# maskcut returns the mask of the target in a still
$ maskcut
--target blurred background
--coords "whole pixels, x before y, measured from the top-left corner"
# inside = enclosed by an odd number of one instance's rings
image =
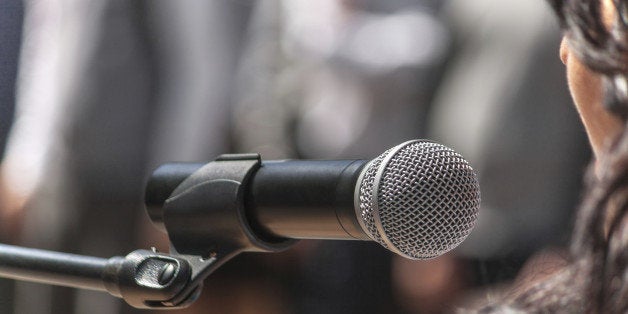
[[[334,241],[304,241],[280,254],[246,254],[236,257],[207,279],[201,299],[183,313],[443,313],[492,299],[512,283],[522,268],[537,267],[557,261],[568,238],[583,172],[590,155],[585,134],[572,107],[558,54],[560,35],[548,5],[542,1],[514,0],[318,0],[221,1],[217,0],[146,1],[100,0],[1,0],[0,11],[0,242],[101,257],[124,255],[138,248],[167,248],[167,238],[151,225],[141,203],[145,180],[159,164],[175,161],[208,161],[223,153],[260,152],[264,159],[306,158],[373,158],[394,145],[413,138],[429,138],[453,148],[467,158],[479,174],[483,201],[477,228],[463,245],[439,258],[427,261],[407,261],[370,242]],[[135,313],[139,312],[107,294],[0,279],[0,313]]]

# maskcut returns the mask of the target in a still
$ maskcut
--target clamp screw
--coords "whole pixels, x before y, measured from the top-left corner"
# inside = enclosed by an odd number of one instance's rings
[[[174,277],[176,270],[176,266],[171,263],[166,263],[162,268],[159,275],[158,281],[160,285],[165,285],[169,283]]]

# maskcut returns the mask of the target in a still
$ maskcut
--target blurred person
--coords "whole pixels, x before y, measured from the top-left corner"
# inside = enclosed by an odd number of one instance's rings
[[[143,131],[147,124],[141,120],[147,115],[149,84],[144,84],[149,62],[129,62],[132,58],[144,59],[140,48],[142,41],[131,39],[139,33],[129,34],[124,32],[128,15],[117,15],[119,23],[109,29],[110,33],[103,31],[106,18],[112,7],[96,2],[48,1],[25,1],[24,40],[20,56],[16,103],[16,115],[2,163],[1,181],[9,196],[2,201],[21,216],[19,234],[14,236],[16,244],[62,251],[106,256],[131,249],[136,212],[135,195],[141,191],[142,159],[145,150],[141,148]],[[72,289],[18,282],[13,303],[13,313],[73,313],[81,302],[89,304],[94,312],[114,312],[118,304],[96,294],[79,292]],[[12,198],[19,201],[9,203]]]
[[[628,2],[623,0],[555,0],[550,2],[557,13],[565,33],[560,52],[561,60],[565,63],[569,85],[574,102],[587,132],[595,157],[586,179],[587,185],[586,194],[579,211],[569,253],[564,267],[556,267],[536,282],[524,278],[522,284],[479,312],[486,313],[501,313],[506,311],[585,313],[628,313],[628,211],[628,102],[627,63]]]
[[[438,17],[443,1],[295,1],[264,1],[252,19],[252,36],[241,67],[239,88],[246,91],[237,94],[235,124],[239,151],[260,151],[264,158],[374,158],[392,144],[415,138],[425,137],[432,100],[451,50],[451,34]],[[295,313],[403,313],[414,309],[405,305],[408,294],[398,287],[409,276],[407,263],[371,243],[328,241],[301,244],[297,249],[298,271],[291,284]],[[420,273],[436,273],[424,287],[430,296],[412,304],[428,312],[440,308],[451,291],[459,291],[464,277],[457,275],[462,268],[448,254],[435,263],[414,262],[423,266]]]
[[[238,3],[195,1],[152,1],[148,2],[47,0],[25,2],[24,39],[20,55],[15,118],[1,166],[0,185],[2,189],[0,209],[3,213],[22,218],[15,221],[23,227],[12,232],[13,244],[104,257],[124,255],[140,246],[156,245],[161,248],[167,247],[165,236],[152,229],[142,208],[144,178],[156,165],[172,160],[187,161],[208,160],[227,150],[230,83],[250,6]],[[14,313],[101,313],[136,312],[121,301],[103,293],[19,282],[11,307]]]

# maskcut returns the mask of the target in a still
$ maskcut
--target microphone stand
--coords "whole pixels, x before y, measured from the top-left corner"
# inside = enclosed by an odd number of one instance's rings
[[[201,290],[203,278],[198,277],[201,272],[193,270],[194,266],[204,268],[217,268],[216,259],[192,261],[192,256],[176,256],[160,253],[155,250],[137,250],[124,257],[117,256],[107,259],[0,244],[0,277],[84,289],[107,292],[114,296],[122,298],[129,304],[137,308],[183,308],[195,301]]]
[[[189,169],[181,169],[176,166],[163,167],[156,170],[147,184],[146,197],[147,207],[152,220],[169,234],[171,245],[169,255],[155,250],[136,250],[123,257],[100,258],[0,244],[0,277],[106,292],[123,299],[130,305],[137,308],[166,309],[184,308],[196,300],[200,294],[203,280],[226,261],[244,251],[273,252],[285,250],[297,241],[290,239],[263,238],[254,231],[247,218],[244,206],[244,189],[251,174],[260,167],[261,159],[258,154],[234,154],[225,155],[197,169],[190,175]]]

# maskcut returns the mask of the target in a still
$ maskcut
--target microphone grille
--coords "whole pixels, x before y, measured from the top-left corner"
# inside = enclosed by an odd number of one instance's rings
[[[356,207],[358,219],[363,229],[372,239],[388,249],[408,258],[417,259],[430,259],[443,254],[459,245],[469,234],[476,223],[480,202],[480,191],[476,174],[466,160],[459,154],[449,148],[437,143],[421,140],[414,140],[399,145],[388,150],[370,162],[362,172],[356,192]]]

